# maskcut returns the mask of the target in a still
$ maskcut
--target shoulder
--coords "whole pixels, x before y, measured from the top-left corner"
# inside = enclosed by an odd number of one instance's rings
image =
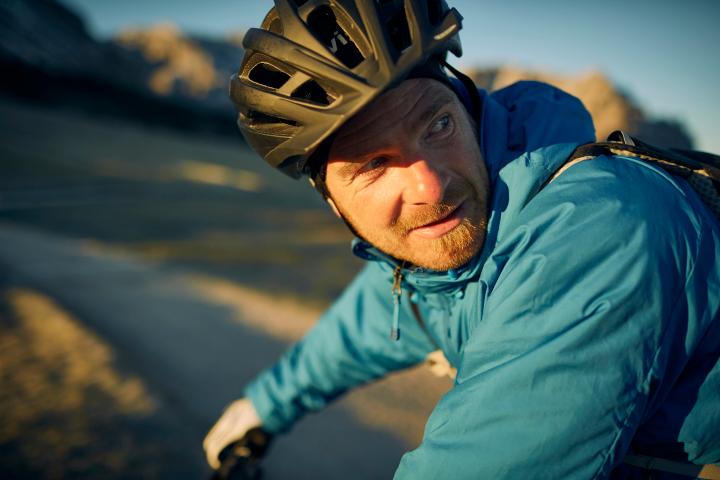
[[[615,157],[599,157],[572,166],[525,203],[513,218],[504,225],[489,261],[498,272],[497,281],[493,281],[494,290],[504,285],[514,296],[523,291],[528,279],[535,278],[539,282],[529,287],[528,296],[538,296],[533,290],[542,285],[541,294],[563,296],[565,291],[581,280],[586,286],[583,295],[612,288],[627,291],[646,290],[677,297],[702,254],[703,220],[698,211],[695,197],[687,184],[646,163]],[[638,297],[650,298],[656,294],[642,293]]]
[[[644,165],[615,158],[600,157],[573,166],[527,202],[502,233],[483,267],[480,280],[484,286],[482,320],[476,324],[465,350],[475,360],[460,373],[472,376],[510,358],[515,358],[557,339],[581,342],[566,349],[581,356],[583,339],[601,338],[605,335],[617,336],[629,345],[639,338],[648,349],[641,357],[651,359],[661,344],[677,337],[664,334],[691,320],[678,309],[679,300],[687,296],[687,283],[702,255],[700,221],[689,193],[682,184],[675,179]]]
[[[541,310],[569,305],[578,312],[586,311],[600,299],[617,312],[647,309],[651,304],[662,310],[686,295],[688,281],[711,247],[703,239],[703,222],[688,186],[665,173],[645,164],[620,158],[601,157],[572,166],[529,201],[507,227],[489,261],[490,271],[496,270],[488,305],[489,309],[512,310],[509,306]],[[668,320],[668,316],[644,317],[649,323],[647,332],[664,330],[662,318]]]
[[[534,208],[547,208],[551,205],[572,205],[581,215],[590,215],[596,228],[605,229],[615,237],[643,228],[652,229],[653,243],[668,246],[684,238],[699,237],[703,221],[700,215],[696,196],[688,184],[658,167],[636,159],[614,156],[602,156],[572,165],[536,195],[536,205],[528,204],[530,215]]]
[[[628,263],[633,257],[638,264],[654,265],[667,273],[674,271],[682,277],[688,276],[700,254],[704,219],[700,214],[696,195],[686,183],[659,168],[638,160],[621,157],[600,157],[571,166],[536,195],[522,211],[518,220],[545,237],[544,241],[555,244],[559,241],[571,242],[567,247],[601,262],[608,258],[615,260],[626,255]]]

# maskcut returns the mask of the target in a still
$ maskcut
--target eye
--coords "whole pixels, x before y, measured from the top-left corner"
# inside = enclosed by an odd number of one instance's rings
[[[450,114],[445,114],[439,118],[434,121],[429,128],[426,136],[431,137],[444,134],[445,132],[449,131],[452,126],[452,120]]]
[[[374,170],[382,167],[387,163],[388,159],[385,157],[375,157],[367,163],[365,169],[368,170]]]
[[[378,156],[373,158],[364,164],[357,173],[358,176],[368,177],[369,176],[378,176],[382,174],[389,161],[387,157],[382,156]]]

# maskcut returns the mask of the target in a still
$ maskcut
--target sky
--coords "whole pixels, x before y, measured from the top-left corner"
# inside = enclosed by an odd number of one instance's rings
[[[577,74],[597,69],[609,76],[618,86],[638,101],[644,109],[654,117],[679,119],[686,125],[698,149],[720,153],[720,28],[720,0],[467,0],[448,0],[449,5],[457,8],[464,17],[462,37],[464,56],[454,62],[461,67],[511,65],[563,74]],[[211,36],[226,36],[258,25],[272,4],[270,0],[60,0],[85,16],[90,31],[99,37],[107,37],[127,26],[148,26],[163,22],[173,22],[186,32]]]

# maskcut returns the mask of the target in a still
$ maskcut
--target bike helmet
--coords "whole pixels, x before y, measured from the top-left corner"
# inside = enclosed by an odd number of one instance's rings
[[[275,5],[266,16],[260,28],[249,29],[242,42],[246,52],[238,73],[231,78],[230,96],[239,113],[238,124],[247,143],[272,166],[295,178],[309,173],[308,160],[315,150],[350,118],[381,93],[404,80],[416,69],[424,69],[429,76],[445,75],[442,68],[448,50],[459,57],[462,52],[458,34],[462,19],[457,10],[449,8],[444,0],[275,0]]]

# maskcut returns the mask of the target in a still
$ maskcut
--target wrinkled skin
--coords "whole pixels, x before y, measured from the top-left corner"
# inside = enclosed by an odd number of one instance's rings
[[[438,81],[429,79],[411,79],[384,93],[340,129],[330,149],[326,175],[326,183],[335,212],[349,223],[360,236],[389,255],[417,266],[434,270],[446,270],[458,267],[469,261],[482,247],[487,223],[488,177],[476,137],[475,126],[464,107],[450,89]]]

